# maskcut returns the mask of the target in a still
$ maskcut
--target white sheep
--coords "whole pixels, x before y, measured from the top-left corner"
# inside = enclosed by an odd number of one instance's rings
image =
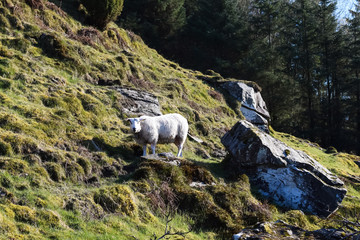
[[[131,123],[130,127],[135,137],[135,141],[143,146],[143,156],[147,156],[146,155],[147,144],[151,144],[152,154],[155,154],[155,148],[156,144],[173,143],[178,147],[177,157],[182,157],[182,151],[188,132],[188,122],[184,117],[179,114],[173,113],[175,114],[169,114],[158,116],[153,117],[147,116],[142,116],[138,118],[132,118],[126,119]]]

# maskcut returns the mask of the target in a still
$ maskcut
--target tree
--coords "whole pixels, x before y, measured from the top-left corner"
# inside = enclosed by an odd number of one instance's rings
[[[103,0],[99,1],[95,0],[82,0],[82,3],[85,7],[88,13],[88,20],[90,24],[95,26],[100,29],[104,29],[109,22],[112,21],[116,20],[118,16],[120,16],[121,12],[122,12],[124,0]]]
[[[161,51],[164,46],[171,44],[171,38],[172,38],[179,34],[186,23],[186,11],[184,5],[186,0],[134,0],[125,2],[124,11],[119,22],[123,27],[129,28],[142,36],[149,45],[156,48]]]
[[[359,154],[360,150],[360,1],[357,0],[356,6],[354,11],[350,11],[352,18],[348,20],[349,22],[350,47],[351,56],[350,60],[351,78],[351,83],[350,81],[351,86],[348,97],[353,100],[350,103],[352,107],[350,109],[349,115],[348,117],[353,119],[354,132],[356,133],[357,151]]]

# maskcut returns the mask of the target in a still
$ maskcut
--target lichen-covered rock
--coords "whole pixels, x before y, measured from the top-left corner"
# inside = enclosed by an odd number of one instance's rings
[[[115,88],[115,90],[122,94],[125,100],[122,102],[123,110],[126,114],[139,115],[157,116],[162,115],[159,102],[156,96],[148,92],[133,89],[125,88]]]
[[[291,148],[284,143],[261,131],[249,122],[242,120],[237,123],[229,132],[224,135],[222,142],[232,156],[230,162],[231,168],[240,173],[246,171],[246,166],[253,170],[248,172],[251,183],[257,186],[261,194],[281,205],[293,209],[298,209],[321,216],[327,216],[337,209],[346,193],[343,182],[336,176],[312,158],[303,152]]]
[[[229,94],[241,103],[241,107],[240,110],[247,121],[251,122],[257,126],[261,129],[267,131],[268,120],[270,119],[270,115],[267,108],[265,103],[261,95],[260,91],[257,91],[252,87],[242,82],[236,81],[229,81],[222,84],[221,87],[227,90]]]

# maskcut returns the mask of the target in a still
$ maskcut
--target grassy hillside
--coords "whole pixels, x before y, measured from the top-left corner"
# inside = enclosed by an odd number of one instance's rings
[[[218,149],[223,149],[219,139],[241,116],[237,110],[237,104],[222,94],[216,87],[216,82],[225,80],[213,72],[206,74],[185,69],[165,59],[154,50],[147,47],[138,36],[113,24],[102,32],[81,23],[82,18],[73,1],[61,1],[66,12],[53,3],[39,0],[0,0],[0,233],[0,239],[155,239],[163,234],[167,224],[167,215],[171,212],[171,232],[187,233],[191,224],[192,231],[186,235],[186,239],[216,239],[227,238],[242,228],[263,221],[282,219],[292,224],[305,225],[312,230],[336,222],[320,221],[315,216],[307,216],[298,211],[280,209],[253,195],[246,175],[230,178],[220,159],[211,154]],[[128,116],[121,108],[127,103],[123,96],[115,90],[114,86],[130,87],[148,91],[157,96],[163,113],[180,112],[189,120],[191,134],[204,140],[203,145],[188,140],[184,150],[184,159],[180,168],[158,161],[140,159],[141,150],[133,140],[125,120]],[[353,164],[354,156],[342,154],[326,154],[323,150],[290,136],[275,133],[277,137],[290,142],[299,148],[303,148],[327,167],[345,179],[350,190],[342,214],[349,214],[359,206],[358,185],[348,175],[357,176],[357,166]],[[177,151],[174,145],[159,146],[158,151]],[[188,186],[192,181],[200,181],[208,185],[197,188]],[[213,157],[205,160],[202,156],[205,151]]]

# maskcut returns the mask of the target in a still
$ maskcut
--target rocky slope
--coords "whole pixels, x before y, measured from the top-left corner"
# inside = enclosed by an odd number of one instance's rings
[[[358,167],[353,161],[358,157],[344,154],[327,154],[321,149],[311,143],[275,132],[271,134],[295,148],[310,148],[309,155],[340,177],[349,191],[335,218],[320,221],[319,217],[281,207],[260,195],[258,189],[253,187],[248,175],[234,171],[229,157],[225,159],[226,151],[220,140],[239,120],[249,116],[259,125],[267,129],[267,115],[255,105],[247,104],[228,92],[227,84],[244,85],[259,100],[259,87],[252,83],[223,78],[210,70],[206,74],[182,68],[175,63],[167,60],[145,45],[139,36],[111,23],[103,33],[82,23],[82,9],[76,1],[14,0],[0,0],[0,7],[0,224],[0,239],[158,239],[171,226],[171,232],[178,236],[185,235],[187,239],[230,239],[232,235],[259,222],[274,222],[280,219],[293,225],[301,225],[310,230],[326,227],[340,227],[343,218],[352,220],[360,202]],[[192,138],[187,140],[183,160],[170,157],[140,159],[141,148],[134,143],[125,119],[142,113],[155,115],[178,111],[188,119]],[[160,152],[176,152],[176,146],[165,145],[158,148]],[[252,112],[252,105],[258,110]]]

